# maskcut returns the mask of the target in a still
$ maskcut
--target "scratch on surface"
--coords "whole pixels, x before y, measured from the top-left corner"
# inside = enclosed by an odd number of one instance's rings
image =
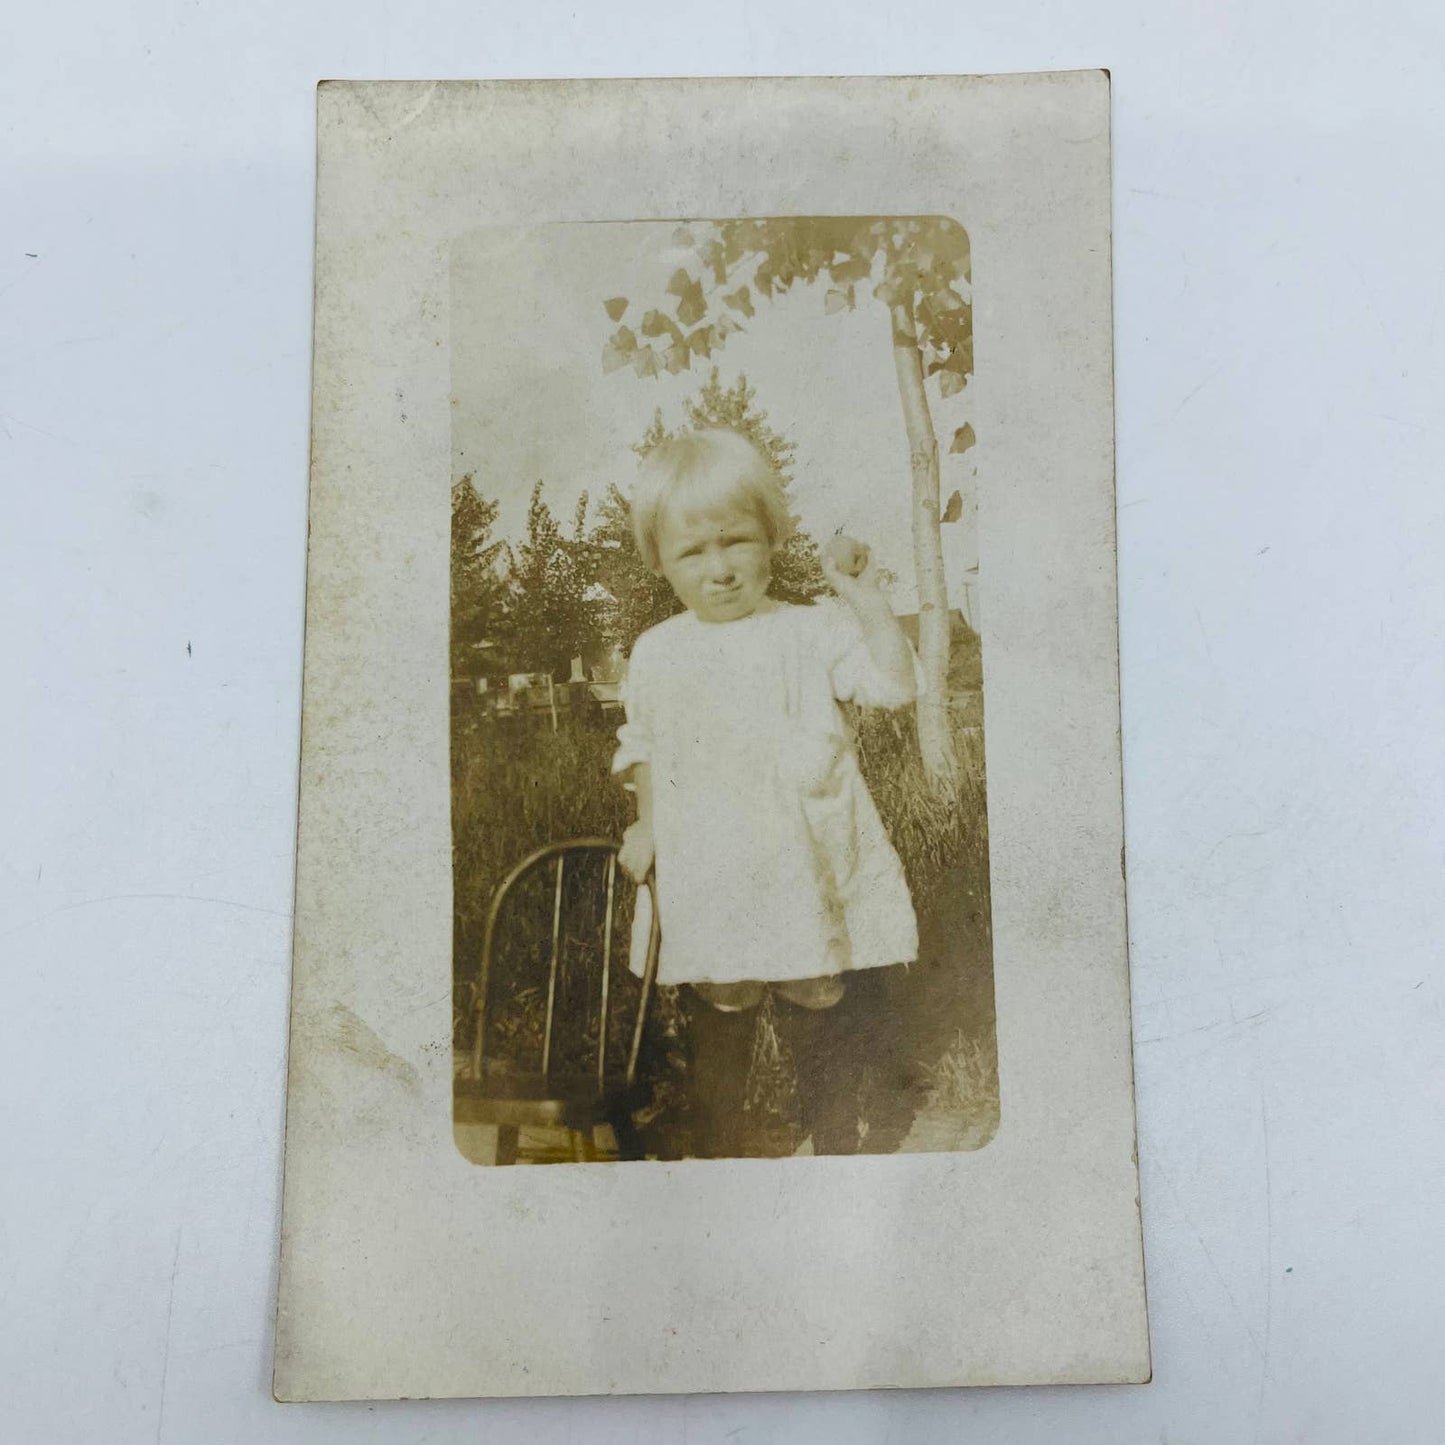
[[[68,438],[29,423],[11,414],[0,414],[0,421],[12,423],[37,434],[69,446],[80,446]],[[85,451],[89,448],[80,448]]]
[[[1269,1007],[1242,1018],[1232,1017],[1186,1028],[1138,1038],[1137,1043],[1139,1047],[1162,1042],[1171,1042],[1198,1034],[1212,1032],[1222,1029],[1239,1029],[1250,1023],[1255,1023],[1267,1017],[1271,1012]]]
[[[400,125],[405,126],[412,124],[430,106],[436,95],[440,82],[433,81],[427,87],[421,99],[403,115]]]
[[[1345,253],[1345,259],[1359,282],[1359,292],[1365,303],[1366,307],[1392,351],[1398,353],[1398,344],[1394,333],[1386,324],[1384,317],[1367,282],[1364,272],[1351,253]]]
[[[1270,1364],[1272,1321],[1272,1301],[1274,1285],[1272,1211],[1272,1186],[1268,1111],[1262,1095],[1260,1101],[1264,1169],[1266,1225],[1266,1285],[1264,1343],[1256,1408],[1254,1439],[1257,1445],[1260,1439],[1265,1392],[1270,1376]]]
[[[1200,610],[1197,605],[1195,608],[1196,618],[1203,641],[1205,655],[1211,670],[1218,674],[1219,670],[1213,656],[1209,638],[1202,619]]]
[[[1,939],[44,922],[58,915],[106,903],[139,900],[162,900],[200,903],[265,914],[290,920],[291,912],[224,898],[163,892],[145,893],[138,892],[98,896],[59,906],[0,932]]]
[[[158,1445],[162,1437],[168,1375],[169,1359],[171,1348],[171,1332],[174,1298],[182,1233],[182,1226],[177,1226],[170,1278],[166,1319],[163,1367],[157,1418],[156,1441]]]
[[[411,1063],[389,1050],[378,1034],[363,1020],[344,1004],[335,1004],[330,1012],[332,1042],[342,1050],[352,1055],[369,1068],[396,1078],[408,1088],[414,1090],[419,1087],[417,1071]]]
[[[1202,861],[1207,864],[1228,843],[1242,839],[1263,837],[1278,830],[1278,823],[1260,829],[1235,831],[1221,837],[1210,849]],[[1202,618],[1199,618],[1201,632],[1203,629]],[[1206,651],[1209,644],[1206,637]]]
[[[1154,1035],[1138,1037],[1137,1043],[1140,1047],[1162,1042],[1171,1042],[1193,1035],[1212,1031],[1233,1026],[1236,1021],[1222,1019],[1192,1027]]]
[[[1156,1165],[1157,1175],[1165,1184],[1173,1198],[1175,1205],[1190,1230],[1243,1331],[1262,1361],[1266,1358],[1265,1350],[1230,1288],[1227,1277],[1218,1264],[1206,1241],[1202,1232],[1184,1205],[1182,1197],[1172,1178],[1166,1170]]]
[[[1167,419],[1170,423],[1176,419],[1193,399],[1213,380],[1219,375],[1223,367],[1215,367],[1187,393]]]
[[[0,295],[4,295],[23,281],[31,278],[39,267],[24,268],[14,279],[0,287]],[[31,253],[25,253],[27,258],[39,260],[38,256]]]
[[[455,989],[449,987],[445,992],[433,998],[427,998],[410,1008],[403,1011],[401,1016],[409,1017],[423,1010],[439,1007],[453,998]]]
[[[373,120],[381,127],[391,132],[402,129],[413,124],[430,105],[436,96],[440,82],[433,81],[427,84],[421,97],[405,110],[392,117],[383,113],[383,107],[377,104],[372,93],[373,87],[355,87],[352,92]]]
[[[199,1358],[227,1350],[252,1347],[263,1342],[263,1336],[249,1336],[238,1339],[224,1341],[192,1350],[182,1352],[184,1358]]]

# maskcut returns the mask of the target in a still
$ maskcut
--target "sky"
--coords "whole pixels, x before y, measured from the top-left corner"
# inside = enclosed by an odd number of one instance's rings
[[[707,362],[677,376],[637,377],[629,366],[604,376],[601,349],[616,326],[604,312],[604,299],[624,295],[631,302],[623,321],[635,330],[645,309],[673,309],[664,287],[674,271],[693,257],[673,245],[674,223],[638,222],[493,229],[471,232],[454,243],[451,275],[453,480],[471,473],[479,493],[500,503],[497,535],[515,540],[522,534],[530,489],[539,478],[554,514],[569,520],[582,490],[598,498],[612,481],[629,491],[637,460],[632,451],[659,406],[669,426],[682,422],[684,402],[707,377]],[[870,297],[864,283],[856,311],[824,314],[824,285],[801,286],[771,302],[759,297],[756,315],[712,354],[725,385],[745,373],[772,427],[797,444],[791,499],[805,529],[820,540],[840,529],[871,545],[878,562],[896,573],[895,610],[916,611],[911,544],[908,452],[884,307]],[[950,598],[975,615],[963,588],[978,560],[973,455],[948,457],[948,439],[969,416],[967,391],[945,402],[928,387],[942,453],[942,496],[963,492],[964,517],[943,529]]]

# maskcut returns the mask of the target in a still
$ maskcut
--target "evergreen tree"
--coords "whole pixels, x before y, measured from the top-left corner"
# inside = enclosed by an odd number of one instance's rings
[[[614,483],[598,506],[599,521],[591,536],[599,581],[611,597],[609,632],[626,651],[641,632],[681,610],[668,584],[649,570],[635,550],[628,499]],[[659,410],[634,450],[641,458],[682,431],[719,427],[734,429],[753,441],[774,466],[787,497],[791,481],[795,445],[768,425],[767,413],[756,406],[756,393],[743,374],[731,387],[723,385],[715,367],[698,393],[684,404],[685,426],[668,430]],[[799,529],[794,517],[794,534],[774,558],[771,594],[786,602],[807,602],[825,590],[815,541]]]
[[[508,620],[508,585],[498,566],[505,560],[506,543],[491,540],[498,513],[498,503],[482,498],[476,491],[469,473],[452,488],[450,597],[451,601],[451,672],[454,677],[472,677],[493,667],[492,648],[483,648],[481,644],[499,645],[504,641]]]
[[[510,552],[511,603],[510,650],[519,670],[550,673],[557,681],[568,679],[571,661],[599,639],[602,621],[599,606],[587,596],[594,578],[591,560],[594,549],[585,537],[588,498],[584,492],[577,505],[572,536],[566,536],[543,497],[543,482],[535,483],[528,509],[526,540]]]

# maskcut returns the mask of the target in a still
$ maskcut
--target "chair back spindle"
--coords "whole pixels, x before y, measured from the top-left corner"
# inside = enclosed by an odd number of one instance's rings
[[[558,854],[556,858],[553,915],[543,1038],[542,1071],[544,1080],[550,1080],[552,1045],[556,997],[561,957],[561,931],[565,854]]]
[[[608,839],[588,837],[545,845],[523,859],[505,876],[493,894],[486,922],[474,1009],[475,1031],[469,1073],[480,1085],[485,1079],[486,1032],[491,1011],[490,990],[503,910],[515,886],[545,864],[553,862],[551,922],[542,1044],[541,1077],[545,1085],[552,1081],[556,1052],[555,1046],[563,988],[564,944],[564,893],[568,880],[584,876],[568,868],[568,860],[599,853],[606,855],[605,884],[595,1080],[599,1096],[608,1084],[607,1055],[611,1029],[613,947],[616,933],[618,845]],[[635,1083],[646,1022],[654,987],[660,943],[660,923],[650,880],[637,889],[639,907],[646,891],[650,915],[650,934],[622,1081],[629,1090]]]
[[[604,933],[598,1038],[597,1079],[599,1091],[605,1085],[610,998],[611,957],[614,917],[614,903],[616,888],[617,855],[609,852],[606,865],[606,897],[603,929]]]

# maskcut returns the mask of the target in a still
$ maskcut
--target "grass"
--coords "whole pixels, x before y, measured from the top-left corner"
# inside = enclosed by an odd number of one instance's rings
[[[485,723],[476,715],[463,714],[454,720],[452,770],[456,958],[460,966],[480,950],[489,898],[503,875],[528,852],[545,843],[585,834],[619,839],[629,820],[625,792],[608,774],[616,744],[613,732],[569,722],[554,733],[547,721],[519,720]]]
[[[949,1049],[937,1060],[923,1066],[928,1085],[926,1107],[929,1114],[946,1119],[963,1135],[972,1134],[983,1142],[992,1137],[999,1120],[999,1091],[997,1041],[992,1029],[984,1036],[971,1035],[960,1027]]]
[[[951,709],[959,768],[956,789],[942,797],[929,785],[919,757],[911,712],[850,711],[864,777],[905,868],[920,921],[921,956],[897,1002],[912,1061],[913,1108],[949,1112],[961,1122],[997,1111],[997,1075],[994,1051],[985,776],[977,692],[960,692]],[[608,771],[615,746],[614,723],[599,726],[568,720],[554,733],[547,719],[496,722],[463,712],[453,720],[454,956],[457,1043],[469,1044],[473,993],[489,902],[498,880],[525,854],[544,843],[584,834],[619,839],[630,818],[629,799]],[[549,879],[538,878],[534,895],[518,898],[516,920],[498,951],[490,1003],[489,1048],[537,1051],[544,1006],[545,965],[550,949]],[[660,989],[654,1031],[654,1116],[686,1129],[685,1005],[677,990]],[[599,884],[578,872],[567,897],[569,958],[585,961],[569,984],[578,997],[596,984],[595,941],[600,925]],[[579,1061],[595,1039],[596,1021],[584,1019],[574,1050]],[[877,1086],[896,1095],[903,1084],[893,1077]],[[874,1141],[902,1138],[881,1128],[869,1132]],[[616,997],[621,1011],[631,1003],[625,991]]]
[[[982,732],[965,724],[971,701],[963,698],[951,710],[954,746],[959,765],[957,782],[951,793],[940,793],[929,784],[917,746],[912,712],[847,709],[855,734],[861,770],[893,844],[903,862],[916,906],[924,907],[944,880],[961,867],[987,887],[987,821]]]

